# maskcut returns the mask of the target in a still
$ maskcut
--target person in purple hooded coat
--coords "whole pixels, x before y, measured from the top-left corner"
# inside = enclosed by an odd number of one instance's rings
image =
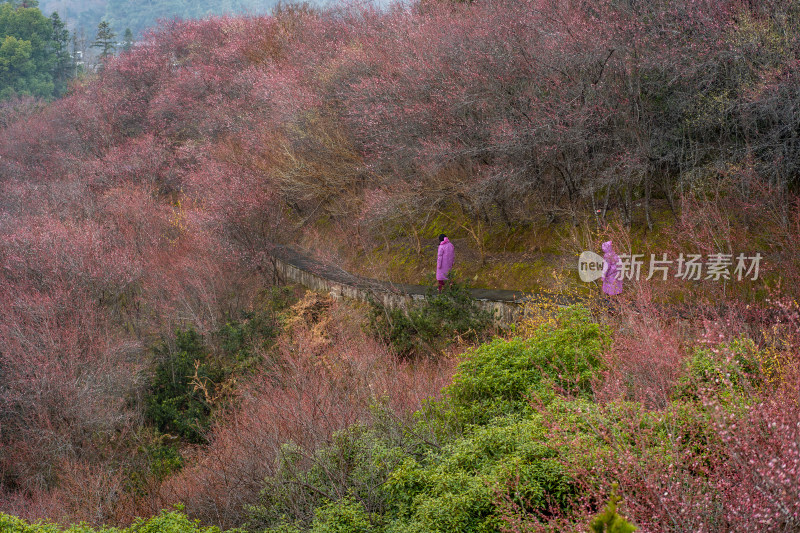
[[[438,282],[438,291],[441,292],[444,286],[454,262],[454,247],[445,234],[440,234],[439,239],[440,243],[438,249],[438,253],[436,274],[436,278]]]
[[[611,296],[619,295],[622,291],[622,279],[617,279],[619,271],[619,256],[614,252],[612,240],[602,243],[602,251],[604,252],[603,279],[602,289],[605,294]]]

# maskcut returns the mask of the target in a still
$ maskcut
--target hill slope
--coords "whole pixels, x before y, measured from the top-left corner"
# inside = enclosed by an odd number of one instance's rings
[[[484,480],[512,481],[517,469],[538,482],[529,493],[508,492],[507,519],[517,506],[552,517],[547,500],[575,495],[550,450],[518,435],[546,431],[529,400],[566,417],[565,442],[582,444],[570,431],[596,421],[580,401],[612,402],[608,417],[642,423],[644,448],[605,463],[638,499],[639,521],[666,525],[669,514],[704,506],[732,511],[725,520],[697,512],[703,520],[726,527],[758,478],[741,484],[746,468],[728,461],[727,450],[774,450],[751,458],[768,471],[777,513],[796,503],[781,471],[782,442],[796,442],[797,412],[780,409],[791,390],[797,326],[796,299],[800,291],[800,113],[800,15],[797,1],[752,3],[688,0],[661,2],[502,0],[453,4],[429,2],[393,9],[284,7],[272,16],[215,18],[172,23],[49,106],[23,101],[1,107],[0,156],[0,494],[3,506],[26,516],[123,523],[181,498],[220,526],[243,524],[248,508],[269,526],[281,520],[283,501],[304,525],[340,518],[350,516],[362,526],[385,511],[413,530],[447,529],[451,519],[486,528],[498,526],[498,504]],[[524,339],[485,345],[441,418],[408,432],[401,423],[449,378],[447,360],[406,362],[362,328],[355,310],[309,301],[289,324],[281,291],[273,291],[270,252],[276,242],[304,246],[331,263],[389,271],[394,258],[419,276],[427,247],[439,232],[451,233],[475,264],[490,264],[502,253],[568,254],[612,238],[620,253],[765,254],[762,275],[756,280],[657,278],[650,283],[625,283],[630,306],[610,347],[585,343],[601,330],[583,310],[574,327],[557,328],[546,316],[528,329],[541,337],[528,358]],[[686,349],[676,320],[656,314],[658,300],[724,303],[698,323],[711,352]],[[699,395],[708,389],[745,420],[733,442],[724,420],[713,423]],[[675,500],[659,498],[675,479],[662,457],[687,457]],[[558,354],[550,379],[529,391],[530,378]],[[386,429],[385,441],[364,440],[359,422]],[[376,471],[353,470],[361,453],[375,457]],[[635,476],[640,459],[653,459],[654,477]],[[679,388],[688,361],[700,383]],[[375,498],[365,504],[341,497],[362,489]],[[394,475],[385,467],[399,457],[406,466]],[[259,500],[267,474],[276,491]],[[704,493],[693,488],[710,478],[720,482]],[[671,436],[688,426],[686,447]],[[325,478],[326,458],[342,468]],[[793,511],[779,523],[796,530]],[[699,448],[722,440],[734,448]],[[480,414],[503,416],[502,428]],[[502,457],[490,453],[494,441],[505,451]],[[754,397],[770,408],[751,409]],[[747,433],[764,426],[776,432]]]

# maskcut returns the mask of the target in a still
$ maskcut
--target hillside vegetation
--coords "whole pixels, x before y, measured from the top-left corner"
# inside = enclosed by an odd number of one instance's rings
[[[35,97],[51,99],[66,93],[68,79],[74,75],[72,62],[68,52],[68,32],[59,16],[55,14],[48,19],[35,7],[29,7],[13,2],[2,2],[0,6],[0,100],[5,100],[15,97]]]
[[[64,98],[47,105],[20,99],[0,108],[0,512],[0,524],[14,531],[53,531],[75,522],[73,532],[125,526],[130,531],[202,531],[206,526],[249,531],[571,531],[635,525],[647,531],[790,531],[799,528],[798,289],[800,285],[800,111],[800,4],[794,0],[755,2],[696,0],[617,1],[496,0],[456,3],[428,1],[390,8],[281,6],[273,15],[167,22],[143,45],[106,61],[100,73],[80,81]],[[532,272],[551,276],[550,290],[572,289],[574,253],[612,238],[619,253],[763,255],[758,278],[626,281],[624,294],[612,305],[588,285],[583,305],[557,310],[535,304],[523,321],[499,331],[455,290],[403,315],[346,304],[277,283],[270,255],[276,244],[291,244],[332,263],[383,278],[398,264],[419,277],[438,232],[453,234],[459,260],[485,266],[512,259],[518,266],[492,271],[499,285]]]
[[[81,28],[91,37],[101,21],[105,20],[110,23],[113,31],[121,38],[126,28],[130,28],[136,37],[141,37],[161,20],[203,18],[208,16],[225,14],[232,15],[262,14],[270,10],[277,2],[262,2],[254,0],[223,0],[214,2],[205,0],[190,2],[174,0],[150,0],[137,2],[130,0],[40,0],[39,4],[44,13],[56,12],[69,23],[72,30],[79,33]]]

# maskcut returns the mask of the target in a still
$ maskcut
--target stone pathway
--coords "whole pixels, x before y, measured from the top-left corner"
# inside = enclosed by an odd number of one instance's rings
[[[276,271],[284,278],[301,284],[315,290],[329,291],[333,297],[343,296],[364,301],[377,298],[389,307],[406,306],[412,301],[424,299],[431,288],[426,286],[394,283],[357,276],[331,264],[321,262],[286,246],[276,246],[272,253],[276,261]],[[514,320],[522,310],[525,303],[539,296],[534,293],[510,290],[473,288],[468,290],[472,297],[484,307],[496,313],[498,321],[508,323]],[[563,296],[557,303],[561,305],[568,305],[573,302]]]

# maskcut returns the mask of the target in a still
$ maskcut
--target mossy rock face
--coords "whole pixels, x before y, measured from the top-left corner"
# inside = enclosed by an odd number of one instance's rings
[[[474,276],[468,274],[464,276],[477,286],[484,286],[502,288],[532,292],[540,292],[549,290],[557,283],[552,271],[557,268],[554,260],[543,255],[540,256],[530,261],[495,261],[478,268]]]

